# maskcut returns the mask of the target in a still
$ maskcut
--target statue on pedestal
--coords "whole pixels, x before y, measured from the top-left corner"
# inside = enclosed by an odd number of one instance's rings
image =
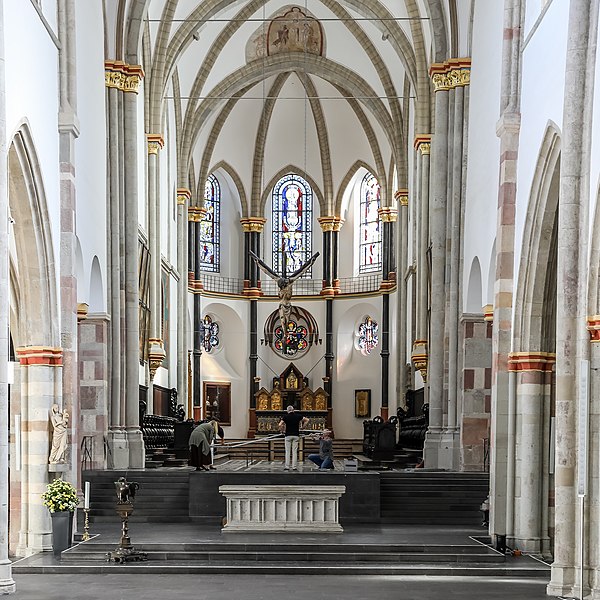
[[[51,409],[50,418],[53,428],[52,445],[49,458],[49,464],[60,464],[66,462],[66,454],[68,438],[68,427],[69,413],[65,411],[61,413],[58,404],[53,404]]]

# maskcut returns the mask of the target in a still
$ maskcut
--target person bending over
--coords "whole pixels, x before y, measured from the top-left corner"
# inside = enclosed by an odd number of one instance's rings
[[[211,443],[217,434],[221,439],[221,445],[224,441],[224,432],[215,419],[211,421],[199,424],[192,432],[189,440],[190,454],[189,465],[196,467],[196,471],[214,469],[212,462]]]

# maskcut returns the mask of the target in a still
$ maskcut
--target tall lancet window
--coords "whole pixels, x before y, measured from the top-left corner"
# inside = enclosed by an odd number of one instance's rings
[[[200,267],[202,271],[216,272],[220,271],[220,197],[220,187],[217,178],[211,174],[206,181],[205,188],[204,205],[207,211],[205,217],[200,223],[200,235],[198,243],[200,244]]]
[[[288,275],[297,269],[311,257],[312,233],[312,200],[313,192],[308,182],[297,174],[288,174],[279,180],[273,189],[272,202],[273,242],[273,269],[278,273],[283,273],[284,267]],[[310,269],[302,276],[310,278],[312,274]]]
[[[381,245],[382,245],[380,224],[378,210],[380,206],[380,186],[376,177],[369,172],[364,178],[361,185],[360,198],[359,246],[359,273],[375,272],[382,269]]]

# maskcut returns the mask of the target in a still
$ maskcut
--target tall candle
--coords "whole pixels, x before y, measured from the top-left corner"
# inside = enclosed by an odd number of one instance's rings
[[[89,481],[85,481],[84,502],[84,509],[89,509],[90,507],[90,488],[91,486]]]

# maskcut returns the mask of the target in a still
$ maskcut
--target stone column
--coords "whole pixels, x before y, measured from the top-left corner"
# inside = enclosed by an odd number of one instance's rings
[[[129,65],[122,62],[106,60],[105,65],[105,84],[107,88],[107,99],[109,126],[108,162],[110,172],[108,190],[108,217],[110,272],[109,288],[110,292],[111,328],[109,358],[111,375],[110,396],[110,420],[109,441],[111,466],[122,469],[144,467],[144,450],[139,421],[139,292],[138,269],[138,186],[137,151],[138,147],[137,116],[137,95],[144,73],[140,65]]]
[[[516,373],[516,403],[518,407],[520,428],[516,442],[518,453],[516,461],[518,471],[515,475],[519,483],[514,500],[518,519],[514,524],[514,534],[509,541],[516,547],[528,552],[540,553],[549,547],[548,524],[543,522],[542,516],[548,503],[547,493],[544,497],[544,482],[547,477],[547,463],[544,456],[549,445],[545,435],[544,418],[547,412],[546,404],[549,404],[549,388],[552,382],[552,371],[555,361],[554,355],[542,352],[516,352],[509,355],[509,371]]]
[[[418,177],[417,184],[418,204],[414,213],[418,216],[418,228],[415,232],[417,241],[416,268],[416,337],[413,341],[411,359],[415,369],[419,371],[425,384],[426,402],[429,398],[427,382],[428,354],[427,343],[428,335],[429,283],[429,268],[427,255],[429,247],[429,216],[430,160],[431,134],[421,134],[415,137],[414,145],[417,152],[417,169]]]
[[[445,76],[446,66],[434,64],[430,70],[435,90],[435,129],[433,137],[433,169],[432,192],[430,200],[429,227],[431,239],[431,316],[430,337],[437,342],[430,345],[428,372],[429,394],[429,426],[426,436],[424,447],[425,464],[429,467],[438,467],[439,450],[443,421],[444,379],[444,345],[441,341],[445,327],[446,290],[445,285],[446,247],[447,175],[448,153],[448,94],[449,84]]]
[[[148,391],[147,414],[153,414],[153,381],[156,371],[161,365],[166,355],[162,338],[161,323],[161,282],[162,276],[160,231],[161,227],[160,214],[160,200],[158,192],[159,176],[158,154],[160,149],[165,145],[161,134],[147,134],[148,159],[147,167],[148,197],[148,233],[150,266],[149,287],[150,327],[148,359],[149,364],[150,384]]]
[[[78,318],[78,362],[80,376],[79,383],[80,414],[81,422],[81,439],[85,436],[92,436],[92,462],[87,462],[87,468],[98,469],[106,468],[103,445],[103,436],[107,430],[109,375],[107,369],[108,334],[110,322],[107,314],[95,313],[88,313],[84,314],[80,311]]]
[[[600,379],[598,375],[600,371],[600,313],[587,318],[587,326],[590,336],[590,398],[589,431],[588,435],[589,445],[588,457],[589,489],[590,493],[588,497],[589,516],[587,526],[585,531],[588,541],[587,545],[589,553],[591,600],[600,600],[600,503],[598,497],[600,493],[599,483],[600,477]]]
[[[58,32],[61,45],[59,56],[60,101],[58,125],[59,133],[60,191],[60,313],[63,373],[63,406],[71,416],[71,445],[70,449],[71,465],[70,480],[77,485],[79,469],[78,464],[79,441],[78,437],[79,413],[78,389],[77,340],[77,281],[75,275],[75,257],[77,242],[75,229],[76,199],[74,144],[79,135],[79,127],[77,113],[75,35],[75,17],[73,0],[58,0]]]
[[[405,395],[408,388],[408,376],[406,367],[408,335],[407,322],[407,284],[405,278],[408,262],[408,189],[400,189],[395,192],[394,197],[399,209],[399,233],[397,246],[399,255],[397,273],[398,299],[396,333],[397,339],[396,343],[397,351],[397,377],[398,381],[396,406],[405,406]]]
[[[145,451],[139,419],[139,325],[138,222],[139,185],[138,172],[138,119],[137,94],[143,73],[142,68],[130,65],[128,69],[132,76],[129,80],[130,85],[125,84],[123,104],[125,169],[124,194],[125,237],[124,242],[125,274],[125,346],[125,420],[129,460],[129,468],[143,468],[145,464]]]
[[[496,253],[494,298],[492,368],[492,411],[490,441],[491,450],[490,463],[490,520],[489,531],[496,546],[502,546],[512,524],[512,490],[508,491],[513,482],[509,476],[514,467],[509,439],[513,434],[513,409],[514,392],[511,383],[515,377],[508,372],[508,356],[511,350],[512,330],[515,250],[514,246],[515,226],[516,173],[519,144],[520,118],[521,38],[524,9],[523,0],[505,0],[500,118],[497,127],[497,134],[500,139],[499,185],[496,224]],[[507,503],[510,494],[511,500]]]
[[[4,299],[0,304],[0,594],[8,594],[15,591],[15,583],[12,577],[11,561],[8,557],[9,545],[8,527],[9,521],[9,425],[10,421],[8,396],[9,326],[9,296],[9,230],[8,214],[9,208],[8,195],[7,172],[4,167],[0,172],[0,298]],[[3,5],[0,5],[0,161],[2,165],[7,165],[6,132],[6,116],[4,42],[4,28]]]
[[[187,221],[187,207],[191,198],[191,191],[186,188],[177,188],[177,267],[179,274],[179,279],[177,285],[177,387],[180,403],[187,407],[188,387],[188,274],[187,234],[188,230]],[[192,419],[193,415],[188,413],[187,417]]]
[[[463,206],[463,145],[465,130],[464,98],[465,88],[470,82],[470,59],[454,59],[449,61],[449,69],[448,76],[451,80],[453,100],[452,104],[454,111],[449,120],[453,123],[452,136],[449,140],[449,182],[448,189],[451,201],[447,211],[448,221],[447,228],[449,249],[447,265],[449,272],[446,277],[448,286],[446,329],[448,342],[448,359],[447,422],[442,437],[441,467],[454,470],[458,469],[460,464],[460,444],[458,424],[458,407],[459,393],[461,386],[458,379],[460,369],[459,344],[459,302],[462,277],[461,266],[461,241]]]
[[[462,369],[463,409],[460,415],[461,455],[460,465],[464,471],[481,471],[489,469],[489,458],[484,454],[489,448],[489,437],[492,371],[491,366],[492,340],[492,314],[462,314],[461,319],[464,342],[463,346]]]
[[[569,5],[569,12],[563,116],[563,137],[561,141],[560,191],[558,213],[558,240],[556,356],[557,360],[556,385],[555,553],[548,593],[556,595],[575,595],[574,588],[583,578],[584,590],[588,585],[587,573],[577,575],[580,558],[579,547],[582,543],[575,524],[586,515],[578,515],[577,486],[578,459],[585,449],[577,447],[582,430],[587,424],[577,422],[578,407],[583,400],[581,393],[582,368],[589,369],[581,363],[589,358],[589,336],[586,330],[589,258],[590,164],[595,65],[598,30],[598,1],[572,0]],[[584,566],[589,558],[584,546]]]
[[[119,104],[119,96],[121,92],[116,85],[108,86],[112,73],[112,63],[108,62],[106,66],[108,129],[108,165],[109,173],[107,207],[107,222],[108,238],[107,242],[109,279],[108,279],[110,322],[110,342],[108,350],[108,357],[110,372],[110,385],[109,396],[110,400],[108,441],[113,461],[109,461],[109,466],[127,467],[128,459],[115,464],[114,459],[122,456],[126,453],[124,423],[121,418],[123,397],[122,392],[122,331],[121,290],[121,242],[120,229],[124,216],[120,208],[122,198],[120,181],[121,177],[119,156],[122,155],[123,141],[120,135],[120,124],[122,117]]]
[[[22,415],[21,419],[22,439],[22,471],[21,524],[17,554],[22,556],[50,550],[52,546],[52,537],[49,513],[47,508],[43,506],[41,496],[49,480],[50,416],[52,405],[56,402],[62,412],[62,349],[43,346],[29,346],[15,349],[20,363]]]

